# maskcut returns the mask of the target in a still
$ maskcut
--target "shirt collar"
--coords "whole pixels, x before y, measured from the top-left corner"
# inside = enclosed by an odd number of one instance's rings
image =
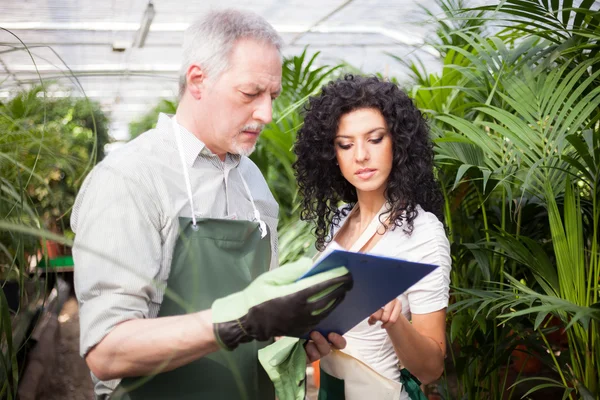
[[[197,158],[201,155],[205,157],[218,157],[211,151],[210,151],[202,141],[192,133],[182,126],[178,124],[180,129],[185,162],[190,167],[192,167]],[[174,116],[161,113],[160,112],[157,124],[157,130],[168,133],[169,138],[174,142],[174,138],[173,135],[177,133],[172,131],[172,123],[171,118]],[[227,166],[234,167],[240,163],[241,159],[241,155],[227,153],[225,163]]]

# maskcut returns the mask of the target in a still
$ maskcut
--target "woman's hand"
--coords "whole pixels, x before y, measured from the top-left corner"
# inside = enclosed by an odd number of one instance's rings
[[[343,349],[346,345],[346,341],[344,337],[336,333],[330,333],[326,339],[323,335],[313,330],[310,335],[311,340],[305,344],[305,349],[307,356],[307,361],[312,362],[316,361],[323,357],[327,356],[333,348],[338,349]]]
[[[402,312],[402,305],[400,300],[396,298],[374,313],[369,317],[368,321],[369,325],[373,325],[378,321],[382,321],[382,328],[386,329],[394,325],[400,317]]]

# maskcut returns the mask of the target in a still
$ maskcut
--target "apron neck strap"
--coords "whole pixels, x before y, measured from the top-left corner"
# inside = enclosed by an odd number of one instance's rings
[[[267,229],[266,224],[261,218],[260,213],[254,202],[253,197],[247,184],[240,170],[238,170],[241,180],[252,205],[254,214],[254,220],[259,223],[259,225],[261,232],[261,238],[265,237],[267,233]]]
[[[383,212],[387,211],[389,203],[385,202],[366,228],[359,237],[350,248],[349,251],[354,252],[358,252],[374,237],[378,230],[381,225],[380,217]],[[352,211],[353,213],[358,207],[358,203]]]
[[[186,186],[186,190],[190,206],[193,229],[197,229],[197,224],[190,179],[187,165],[186,165],[181,137],[181,129],[174,115],[171,119],[173,133],[175,137],[179,155],[182,165],[185,182]],[[240,172],[239,174],[244,187],[252,205],[254,213],[254,220],[259,223],[259,227],[261,232],[261,238],[265,237],[267,233],[267,228],[265,223],[261,218],[260,213],[255,204],[251,193],[245,180]]]
[[[191,211],[191,216],[194,229],[197,229],[197,225],[196,218],[195,209],[191,187],[191,183],[187,166],[185,160],[181,138],[181,131],[174,115],[171,120],[172,122],[173,133],[175,137],[177,145],[179,157],[182,164],[183,171],[186,187],[186,191],[187,193]]]

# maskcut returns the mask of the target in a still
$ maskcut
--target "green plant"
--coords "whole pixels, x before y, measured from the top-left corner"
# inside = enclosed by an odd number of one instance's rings
[[[154,128],[158,119],[158,115],[161,113],[171,114],[175,114],[177,107],[177,101],[173,100],[162,99],[155,107],[138,119],[129,123],[129,128],[130,140],[149,130]]]
[[[21,359],[30,342],[29,337],[39,311],[50,291],[45,280],[32,266],[43,257],[48,257],[47,244],[50,239],[64,244],[70,241],[63,236],[69,234],[69,215],[76,193],[86,174],[96,161],[103,157],[103,145],[108,142],[108,121],[98,105],[84,98],[51,99],[46,97],[46,83],[40,80],[40,86],[18,92],[9,100],[0,104],[0,283],[2,287],[0,300],[0,397],[10,399],[15,398],[23,363]],[[16,282],[18,290],[18,298],[5,296],[5,289],[14,287]],[[8,300],[18,303],[16,309],[8,308]],[[27,50],[26,46],[8,51]]]
[[[452,359],[471,367],[456,365],[459,377],[458,396],[499,398],[506,387],[505,377],[498,366],[509,361],[505,351],[520,342],[505,340],[507,326],[517,338],[532,329],[542,345],[549,330],[544,326],[548,312],[539,312],[539,306],[560,318],[568,329],[569,349],[558,358],[542,350],[538,355],[555,369],[555,375],[544,380],[534,391],[550,385],[563,387],[567,396],[576,386],[580,395],[597,392],[598,328],[592,317],[597,301],[599,271],[598,267],[597,160],[599,105],[598,11],[592,2],[584,1],[575,8],[571,2],[507,1],[469,11],[498,12],[505,29],[493,35],[470,29],[444,29],[438,48],[443,55],[444,69],[440,75],[430,75],[415,65],[411,66],[415,83],[413,93],[418,106],[429,114],[435,139],[438,173],[446,200],[446,222],[452,243],[454,299],[449,315],[449,340],[461,349]],[[578,312],[588,316],[571,325]],[[486,353],[481,350],[489,347],[499,351]]]

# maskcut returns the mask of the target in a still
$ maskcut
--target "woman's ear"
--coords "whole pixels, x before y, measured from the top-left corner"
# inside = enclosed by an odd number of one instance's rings
[[[199,100],[202,96],[202,92],[204,88],[206,79],[205,73],[200,66],[196,64],[191,64],[188,68],[186,75],[186,90],[190,92],[190,93],[194,99]]]

